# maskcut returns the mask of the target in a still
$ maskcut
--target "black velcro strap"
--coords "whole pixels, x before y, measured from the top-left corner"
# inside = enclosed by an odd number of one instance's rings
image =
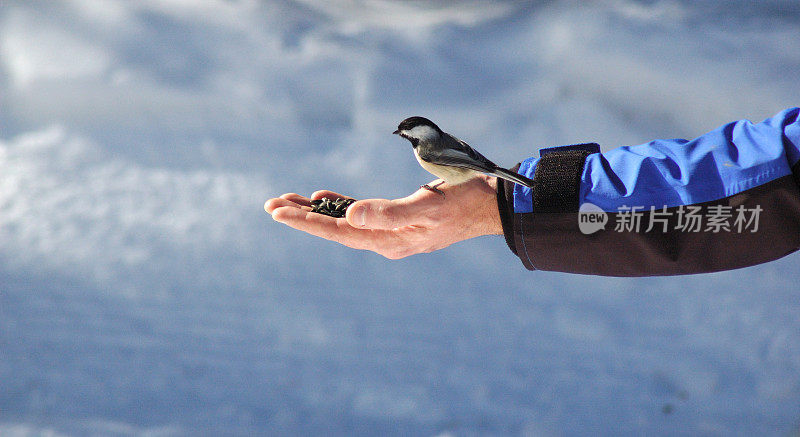
[[[545,149],[539,152],[541,156],[537,164],[534,176],[533,199],[533,212],[538,213],[569,213],[578,212],[580,182],[586,157],[591,154],[599,152],[599,145],[592,143]]]

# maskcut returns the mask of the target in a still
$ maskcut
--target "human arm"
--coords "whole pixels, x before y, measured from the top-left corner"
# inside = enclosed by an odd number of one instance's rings
[[[745,267],[779,258],[800,249],[800,110],[794,107],[756,125],[744,120],[730,123],[693,140],[659,140],[637,146],[620,147],[601,154],[582,147],[553,148],[541,157],[528,159],[513,169],[535,181],[533,189],[483,176],[459,187],[445,186],[446,198],[422,189],[400,200],[371,199],[353,204],[344,218],[335,219],[310,212],[309,199],[292,193],[268,201],[264,207],[278,221],[311,234],[339,242],[353,248],[371,250],[392,259],[443,248],[455,242],[480,235],[504,234],[507,244],[528,269],[615,276],[645,276],[702,273]],[[588,234],[579,230],[579,205],[590,203],[609,216],[607,228]],[[312,194],[312,199],[339,194],[323,191]],[[700,220],[687,227],[692,214]]]

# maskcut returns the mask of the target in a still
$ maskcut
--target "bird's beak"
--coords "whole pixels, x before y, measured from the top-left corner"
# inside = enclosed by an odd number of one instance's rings
[[[398,130],[396,130],[392,133],[394,134],[398,134],[401,132]]]

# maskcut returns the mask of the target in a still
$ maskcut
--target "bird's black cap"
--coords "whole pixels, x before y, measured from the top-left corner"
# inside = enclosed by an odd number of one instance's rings
[[[400,123],[397,130],[393,133],[398,135],[400,131],[413,129],[414,127],[421,126],[428,126],[434,128],[436,131],[441,132],[441,129],[434,123],[430,120],[426,118],[419,116],[414,116],[407,118]]]

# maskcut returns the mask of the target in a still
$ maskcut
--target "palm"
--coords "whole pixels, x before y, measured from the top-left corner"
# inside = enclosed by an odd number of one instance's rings
[[[459,241],[481,235],[502,233],[494,197],[496,180],[489,177],[481,177],[461,185],[445,187],[445,198],[423,188],[407,197],[395,200],[371,199],[357,202],[350,206],[346,218],[335,218],[311,212],[311,200],[327,197],[332,198],[348,197],[328,190],[317,191],[309,198],[290,192],[265,203],[265,210],[271,214],[275,220],[297,229],[319,237],[338,242],[352,248],[370,250],[392,259],[401,258],[412,254],[437,250]]]

